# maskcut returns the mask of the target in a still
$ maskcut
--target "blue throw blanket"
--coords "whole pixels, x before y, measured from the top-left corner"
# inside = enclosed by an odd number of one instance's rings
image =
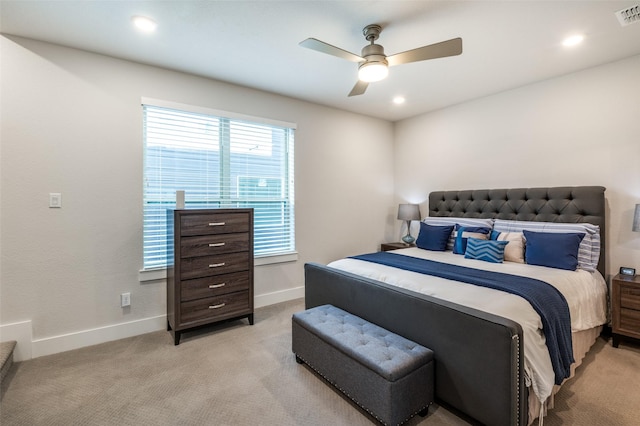
[[[555,375],[555,383],[559,384],[570,375],[570,365],[574,362],[572,346],[570,312],[565,298],[556,288],[546,282],[531,278],[477,269],[385,252],[379,252],[351,257],[356,259],[390,266],[406,270],[499,290],[520,296],[527,300],[540,316]]]

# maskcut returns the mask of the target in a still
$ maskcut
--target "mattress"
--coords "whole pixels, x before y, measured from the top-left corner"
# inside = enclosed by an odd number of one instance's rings
[[[413,272],[365,261],[347,258],[332,262],[328,266],[413,291],[491,313],[517,322],[522,326],[523,332],[526,383],[540,402],[546,401],[554,392],[554,373],[542,328],[542,322],[538,314],[525,299],[519,296],[500,291]],[[567,301],[571,317],[572,332],[579,332],[600,326],[606,322],[607,290],[605,281],[599,272],[589,272],[582,270],[571,271],[511,262],[493,263],[470,259],[448,252],[430,251],[412,247],[393,251],[397,254],[491,271],[533,278],[544,281],[558,289]]]

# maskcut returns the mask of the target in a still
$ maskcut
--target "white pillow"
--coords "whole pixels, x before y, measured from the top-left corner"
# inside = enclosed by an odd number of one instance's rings
[[[496,240],[501,241],[508,241],[504,251],[504,260],[514,262],[521,263],[525,263],[524,256],[524,238],[523,233],[519,232],[500,232]]]

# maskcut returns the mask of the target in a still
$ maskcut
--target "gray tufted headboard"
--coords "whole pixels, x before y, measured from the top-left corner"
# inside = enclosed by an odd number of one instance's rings
[[[598,269],[606,280],[605,270],[606,250],[605,206],[604,187],[598,186],[579,186],[575,187],[497,189],[447,191],[436,191],[429,194],[429,216],[439,216],[493,218],[511,220],[550,222],[578,223],[585,222],[600,226],[601,250]]]

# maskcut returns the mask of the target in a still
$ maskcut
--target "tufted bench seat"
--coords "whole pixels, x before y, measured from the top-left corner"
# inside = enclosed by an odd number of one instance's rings
[[[425,415],[434,398],[433,381],[433,351],[331,305],[323,305],[294,314],[292,320],[292,349],[299,363],[304,362],[382,423],[389,425],[401,424],[417,413]]]

